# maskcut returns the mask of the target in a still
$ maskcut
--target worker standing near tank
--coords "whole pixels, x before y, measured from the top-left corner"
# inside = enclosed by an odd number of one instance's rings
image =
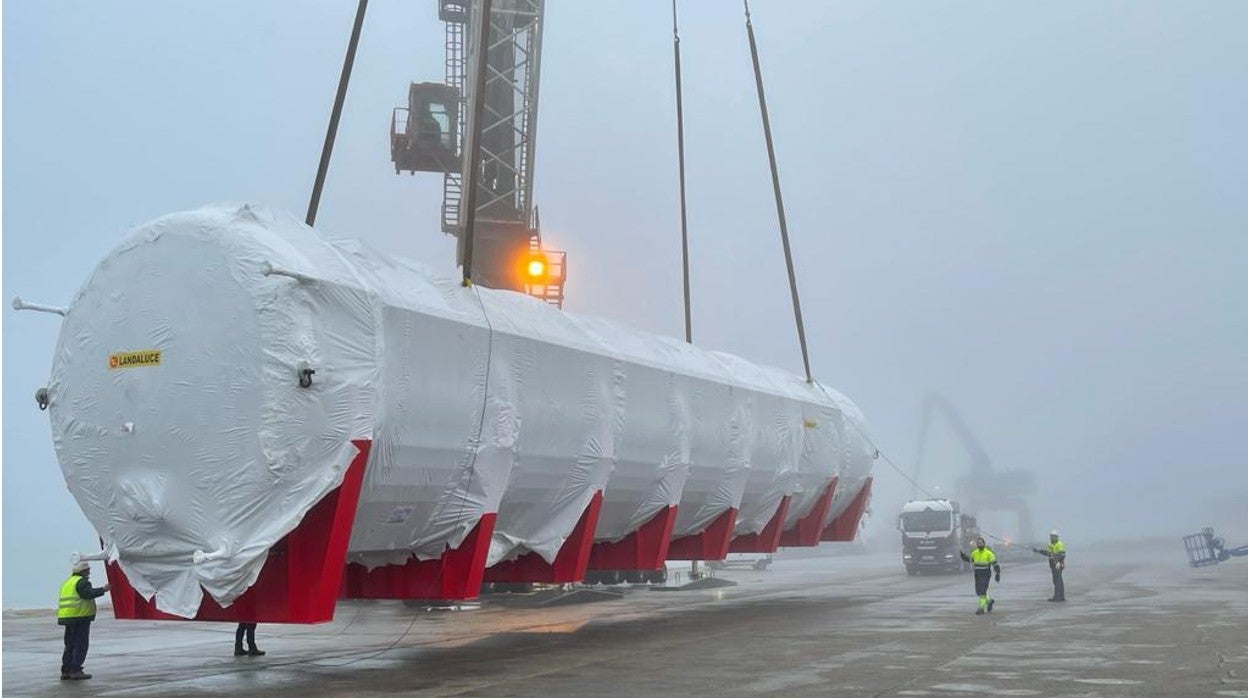
[[[253,622],[240,622],[236,630],[234,650],[234,656],[253,656],[251,657],[263,656],[267,653],[257,648],[255,637],[257,623]],[[249,648],[244,649],[243,641],[245,636]]]
[[[975,591],[978,598],[978,608],[975,615],[981,615],[992,612],[995,600],[988,596],[989,585],[995,571],[995,582],[1000,583],[1001,569],[994,552],[987,547],[983,537],[978,537],[975,541],[975,546],[968,555],[965,551],[959,551],[961,557],[964,561],[972,563],[974,572]]]
[[[91,678],[91,674],[83,673],[83,666],[89,645],[90,626],[96,615],[96,599],[109,591],[109,584],[99,588],[92,587],[89,579],[90,573],[89,562],[80,560],[72,564],[71,574],[61,585],[57,611],[58,624],[64,626],[64,650],[62,659],[61,680],[83,680]]]
[[[1051,571],[1054,590],[1053,596],[1047,600],[1053,602],[1065,602],[1063,574],[1066,564],[1066,550],[1057,530],[1051,530],[1050,535],[1050,542],[1047,549],[1032,548],[1034,552],[1048,557]]]

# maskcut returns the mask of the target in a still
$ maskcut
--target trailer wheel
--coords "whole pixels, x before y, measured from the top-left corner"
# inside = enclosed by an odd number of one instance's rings
[[[907,564],[906,569],[908,576],[917,576],[919,570],[915,567]]]

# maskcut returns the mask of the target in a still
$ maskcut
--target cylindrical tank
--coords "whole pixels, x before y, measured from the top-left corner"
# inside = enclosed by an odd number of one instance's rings
[[[845,397],[789,374],[597,319],[578,317],[523,295],[439,281],[417,265],[381,255],[358,242],[325,240],[293,216],[252,206],[217,206],[162,218],[137,230],[103,260],[70,306],[58,343],[49,390],[54,443],[70,490],[135,588],[171,614],[193,616],[204,591],[226,605],[255,582],[270,546],[297,526],[306,512],[341,482],[356,439],[372,440],[347,558],[370,567],[441,555],[460,544],[484,514],[498,513],[488,564],[532,551],[551,561],[598,490],[605,495],[595,539],[618,541],[667,506],[679,506],[675,535],[697,533],[730,506],[742,512],[737,534],[760,531],[783,496],[795,496],[790,518],[817,496],[819,484],[840,476],[837,500],[847,502],[869,470],[859,412]]]

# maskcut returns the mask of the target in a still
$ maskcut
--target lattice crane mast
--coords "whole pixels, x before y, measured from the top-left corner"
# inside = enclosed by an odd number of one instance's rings
[[[391,125],[391,155],[396,173],[437,172],[443,175],[442,231],[459,238],[458,263],[464,262],[463,209],[468,186],[477,186],[472,277],[475,284],[524,292],[562,307],[566,274],[566,254],[543,248],[538,215],[532,197],[540,73],[541,41],[544,17],[544,0],[493,0],[489,20],[481,21],[481,0],[437,0],[439,17],[445,24],[445,83],[411,83],[406,107],[394,108]],[[483,57],[485,68],[482,123],[473,123],[470,108],[474,84],[470,77]],[[471,169],[466,157],[474,137],[481,139],[477,182],[467,182]],[[485,57],[476,55],[482,30],[489,33]]]

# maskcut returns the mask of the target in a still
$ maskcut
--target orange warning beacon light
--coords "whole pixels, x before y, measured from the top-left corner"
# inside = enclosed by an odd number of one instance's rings
[[[527,283],[543,283],[547,276],[548,264],[545,256],[539,253],[535,253],[528,256],[525,261],[524,270]]]

